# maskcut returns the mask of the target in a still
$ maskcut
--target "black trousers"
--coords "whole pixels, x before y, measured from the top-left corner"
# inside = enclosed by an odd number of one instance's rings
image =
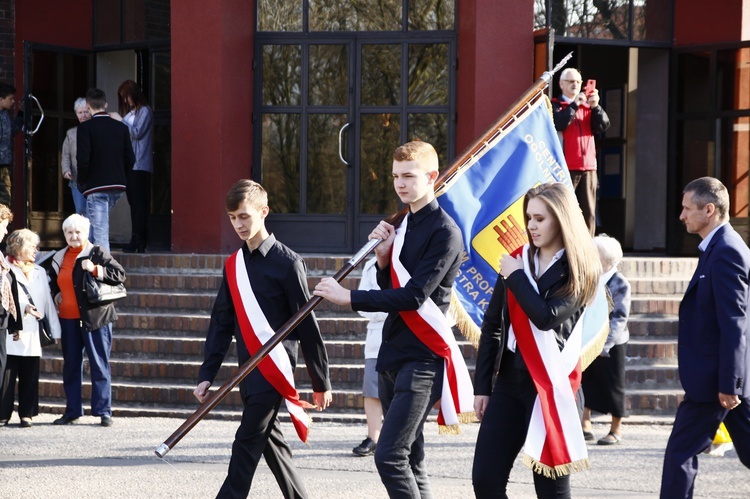
[[[7,356],[7,345],[6,343],[8,335],[8,329],[0,329],[0,390],[4,385],[4,377],[6,368]]]
[[[741,399],[740,405],[731,411],[722,407],[719,402],[717,393],[717,401],[704,403],[692,401],[686,396],[678,408],[672,432],[668,441],[665,453],[660,498],[665,499],[688,499],[693,497],[695,479],[698,471],[698,455],[710,446],[722,421],[724,422],[740,461],[750,469],[750,398]],[[710,495],[710,490],[702,493]]]
[[[216,498],[246,498],[249,493],[253,478],[261,457],[265,457],[266,462],[274,476],[285,498],[303,499],[308,496],[301,478],[293,464],[291,450],[286,442],[280,428],[280,423],[277,417],[282,398],[278,392],[270,391],[245,397],[245,405],[240,426],[236,433],[227,476]]]
[[[537,395],[536,389],[528,371],[514,367],[514,354],[507,350],[503,356],[499,373],[481,424],[476,443],[472,475],[472,480],[476,498],[507,498],[506,488],[513,465],[524,444],[533,408]],[[552,479],[532,471],[537,498],[570,498],[570,479],[568,475]]]
[[[570,172],[572,182],[576,196],[583,214],[584,218],[592,236],[595,236],[596,224],[596,198],[598,183],[598,176],[596,170],[577,171],[575,170]]]
[[[150,209],[151,173],[149,172],[137,170],[132,170],[128,173],[126,193],[130,207],[132,230],[132,235],[131,244],[142,244],[145,246],[147,239],[147,225]]]
[[[5,378],[2,387],[2,395],[0,401],[0,420],[8,420],[13,412],[16,384],[18,388],[18,414],[20,418],[31,418],[38,415],[38,393],[40,365],[40,357],[21,356],[9,355],[7,359],[7,365],[5,371]]]

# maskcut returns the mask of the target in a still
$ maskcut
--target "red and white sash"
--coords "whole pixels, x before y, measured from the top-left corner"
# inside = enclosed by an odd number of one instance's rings
[[[226,275],[239,326],[246,347],[252,356],[275,334],[259,305],[252,288],[241,249],[228,258],[226,264]],[[301,401],[294,384],[294,374],[289,357],[281,342],[271,350],[267,357],[260,362],[258,368],[264,377],[283,397],[297,434],[302,441],[306,443],[311,419],[304,409],[311,407],[309,403]]]
[[[442,391],[438,421],[440,433],[459,433],[458,423],[475,421],[473,406],[473,389],[469,373],[463,357],[459,349],[449,322],[444,314],[430,297],[426,299],[417,311],[401,311],[400,314],[409,329],[434,353],[443,358],[445,364]],[[406,217],[396,232],[391,259],[391,278],[393,288],[400,288],[412,277],[404,267],[399,258],[403,246],[407,223]]]
[[[532,414],[525,443],[523,462],[535,472],[551,478],[590,468],[587,452],[575,399],[575,395],[581,383],[581,363],[583,315],[578,320],[562,351],[560,351],[554,334],[550,331],[541,331],[529,320],[512,293],[508,290],[508,304],[511,323],[521,353],[536,387],[538,395]],[[531,276],[529,245],[523,246],[524,272],[537,293],[536,280]]]

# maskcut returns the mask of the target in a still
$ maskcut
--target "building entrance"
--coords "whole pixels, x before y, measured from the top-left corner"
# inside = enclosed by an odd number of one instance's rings
[[[359,19],[358,29],[374,28],[366,31],[324,30],[326,23],[311,14],[299,31],[264,32],[264,27],[272,31],[276,25],[264,19],[261,1],[255,55],[256,62],[253,177],[268,190],[271,210],[268,226],[282,240],[298,251],[350,252],[359,248],[377,222],[400,208],[391,183],[392,152],[397,146],[409,140],[420,139],[436,145],[443,167],[454,154],[454,128],[456,37],[451,13],[449,24],[432,22],[432,29],[418,29],[396,14],[393,19]],[[389,21],[393,22],[393,31],[383,31]]]

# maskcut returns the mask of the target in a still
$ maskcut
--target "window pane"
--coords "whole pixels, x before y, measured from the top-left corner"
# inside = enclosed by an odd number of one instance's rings
[[[379,0],[375,2],[371,0],[309,0],[309,31],[396,31],[401,30],[402,22],[402,0]]]
[[[710,108],[710,55],[707,51],[702,53],[686,54],[682,54],[678,56],[678,82],[677,111],[682,113],[708,111]]]
[[[409,0],[409,30],[453,30],[455,27],[455,0]]]
[[[257,0],[257,21],[258,31],[276,32],[295,31],[302,31],[302,0]]]
[[[95,18],[94,22],[95,30],[95,36],[94,45],[100,45],[117,44],[121,42],[120,38],[121,32],[120,0],[94,0],[94,12]]]
[[[124,42],[132,42],[145,40],[146,13],[146,4],[145,0],[123,0],[124,4]]]
[[[171,107],[171,56],[170,52],[157,52],[152,54],[152,77],[151,100],[152,106],[155,111],[164,110],[169,110]]]
[[[448,105],[449,96],[449,71],[450,65],[448,44],[411,44],[409,48],[409,75],[408,104],[413,105]]]
[[[58,54],[51,52],[44,52],[36,49],[33,54],[31,73],[33,95],[38,99],[43,108],[52,109],[58,108],[58,77]],[[63,102],[62,106],[66,111],[72,107],[73,101],[69,102]],[[87,85],[78,90],[85,93]],[[16,97],[20,101],[19,93]]]
[[[264,114],[262,118],[262,147],[261,170],[261,182],[268,193],[270,209],[274,213],[299,213],[300,150],[300,116],[296,114]]]
[[[399,115],[393,114],[361,114],[361,137],[360,146],[361,150],[360,173],[360,214],[382,214],[393,213],[398,210],[398,200],[393,188],[392,176],[393,152],[400,144],[401,125]]]
[[[301,46],[296,45],[265,45],[262,50],[263,98],[263,105],[300,105]]]
[[[442,114],[434,113],[426,114],[410,114],[408,117],[408,140],[420,140],[432,144],[438,153],[441,169],[447,166],[448,148],[448,114]]]
[[[670,41],[672,37],[673,7],[672,2],[665,0],[642,0],[635,2],[633,13],[634,18],[633,23],[634,30],[633,35],[633,40],[666,41]]]
[[[348,79],[347,75],[348,61],[348,51],[346,45],[311,45],[309,51],[309,92],[308,99],[310,105],[334,105],[345,106],[348,102]]]
[[[362,50],[362,70],[361,93],[361,105],[366,106],[398,105],[400,101],[401,83],[401,45],[363,45]]]
[[[534,29],[541,29],[547,27],[547,21],[546,0],[534,0]]]
[[[44,120],[44,126],[40,127],[32,142],[32,149],[31,182],[32,190],[30,198],[32,211],[56,212],[60,210],[58,205],[62,179],[59,173],[58,155],[61,145],[58,141],[58,118],[47,115]],[[23,188],[20,178],[16,177],[13,187],[14,197],[19,195]],[[67,189],[67,180],[63,183]],[[38,123],[38,116],[33,120]]]
[[[721,104],[721,110],[750,110],[750,48],[741,48],[739,49],[717,51],[717,88],[719,93],[717,101]]]
[[[629,0],[594,1],[590,0],[551,0],[551,24],[557,33],[564,36],[604,39],[629,39]]]
[[[89,58],[83,55],[61,54],[62,62],[63,66],[62,81],[63,94],[62,99],[62,111],[73,113],[73,104],[76,99],[80,97],[84,97],[85,93],[89,86],[88,75]],[[52,104],[48,101],[40,100],[43,108]],[[33,94],[37,94],[36,88]]]
[[[346,122],[346,115],[318,114],[310,114],[309,119],[307,150],[307,213],[344,214],[346,207],[346,182],[348,166],[341,162],[339,155],[338,134],[340,129]]]

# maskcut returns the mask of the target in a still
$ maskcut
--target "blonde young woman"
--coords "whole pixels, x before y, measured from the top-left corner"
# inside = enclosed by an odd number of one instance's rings
[[[528,190],[524,200],[524,210],[529,241],[520,255],[503,255],[500,266],[500,275],[484,317],[476,365],[475,384],[475,411],[481,423],[477,441],[473,469],[473,484],[476,498],[506,497],[506,488],[510,472],[515,460],[525,443],[535,405],[542,394],[537,394],[535,369],[549,367],[545,363],[555,359],[555,347],[561,351],[574,332],[586,306],[595,296],[601,267],[596,250],[572,190],[562,184],[546,184]],[[547,477],[538,466],[533,474],[538,497],[570,498],[569,475],[555,476],[555,470],[548,470]],[[571,443],[585,448],[575,405],[571,396],[564,406],[558,407],[562,416],[575,422],[577,434],[571,435],[581,441]],[[553,356],[535,355],[539,341],[546,341]],[[566,438],[570,435],[554,434],[556,438]],[[538,340],[534,328],[541,334],[543,340]],[[554,430],[546,428],[547,439]],[[493,389],[493,377],[497,372],[497,380]],[[499,369],[494,366],[500,358]]]
[[[54,304],[52,300],[45,270],[35,263],[38,245],[40,240],[37,234],[27,229],[21,229],[13,232],[7,239],[7,259],[18,286],[18,304],[22,314],[22,329],[15,331],[5,339],[8,353],[5,379],[0,400],[0,424],[7,424],[13,412],[15,390],[18,385],[18,412],[21,427],[32,427],[32,417],[38,415],[38,392],[40,365],[42,350],[39,338],[39,320],[46,316],[52,337],[59,341],[61,334],[61,330]]]

